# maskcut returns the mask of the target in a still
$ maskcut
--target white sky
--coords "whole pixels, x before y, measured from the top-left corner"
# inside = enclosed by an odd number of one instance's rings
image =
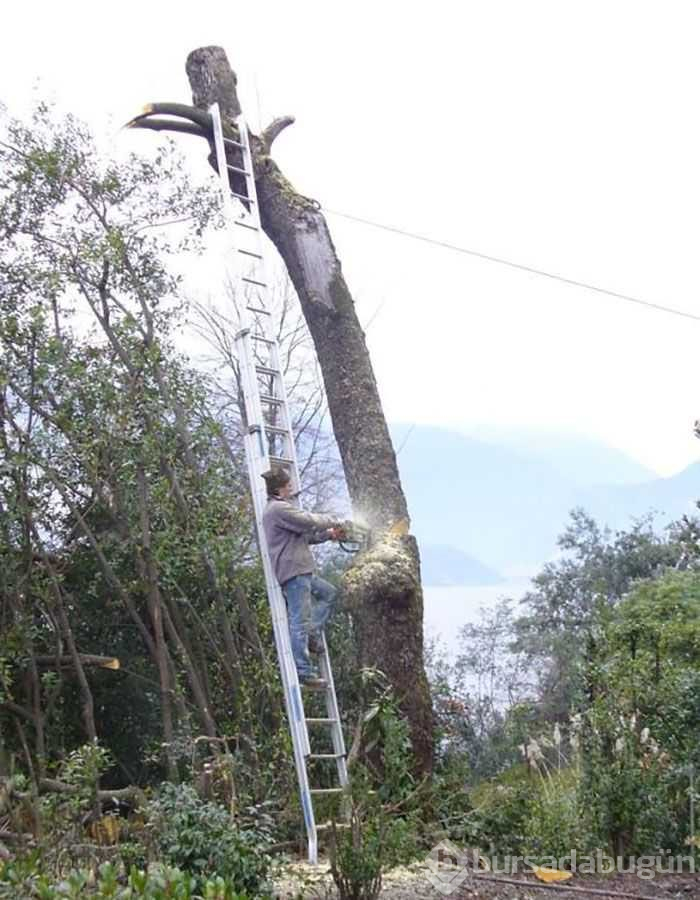
[[[298,188],[330,207],[699,314],[700,130],[698,115],[700,5],[695,2],[628,0],[485,0],[478,2],[289,2],[166,3],[158,0],[104,4],[93,2],[16,3],[4,11],[0,47],[0,98],[16,113],[25,110],[35,85],[119,143],[137,148],[155,139],[152,134],[117,133],[115,126],[134,116],[146,101],[191,99],[183,64],[189,50],[209,42],[224,45],[235,70],[250,123],[291,112],[298,120],[275,145],[275,157]],[[476,422],[576,429],[618,447],[661,473],[670,474],[700,456],[691,425],[700,412],[697,384],[700,323],[643,309],[592,293],[330,217],[330,226],[363,322],[382,306],[367,333],[388,419],[456,427]]]

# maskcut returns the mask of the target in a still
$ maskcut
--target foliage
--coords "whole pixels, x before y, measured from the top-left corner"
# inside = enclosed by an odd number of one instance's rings
[[[407,863],[416,857],[419,849],[420,811],[425,805],[422,793],[425,784],[417,785],[411,772],[412,764],[411,744],[407,721],[400,711],[392,690],[382,673],[370,668],[359,673],[367,707],[363,717],[363,759],[353,764],[349,791],[342,802],[348,811],[344,822],[340,825],[333,821],[329,851],[332,876],[341,900],[373,900],[380,892],[384,872],[398,865]]]
[[[42,836],[42,847],[45,854],[52,859],[70,860],[75,865],[79,865],[86,838],[86,824],[99,818],[99,805],[97,799],[99,780],[110,764],[110,753],[95,740],[73,750],[53,768],[54,781],[61,785],[61,791],[43,793],[35,807],[39,820],[39,831]]]
[[[218,192],[192,182],[172,146],[163,146],[147,159],[130,153],[119,162],[102,157],[86,127],[72,117],[58,118],[43,104],[28,123],[0,118],[0,547],[0,694],[1,774],[19,764],[32,783],[33,796],[75,748],[100,738],[113,763],[102,775],[101,788],[199,776],[218,763],[224,735],[230,735],[231,793],[245,807],[288,795],[295,782],[262,575],[251,551],[251,519],[241,450],[238,390],[221,395],[221,379],[208,376],[177,350],[189,310],[180,271],[217,221]],[[320,393],[305,376],[300,411],[309,458],[318,449],[314,438]],[[282,344],[291,355],[304,344],[304,334],[288,310]],[[84,661],[83,653],[118,658],[121,667],[108,669]],[[309,459],[314,479],[320,479],[321,460]]]
[[[340,900],[375,900],[381,890],[383,869],[385,868],[384,857],[383,829],[378,818],[373,818],[370,823],[362,820],[355,807],[351,814],[347,832],[340,832],[334,822],[332,828],[330,848],[330,865],[332,877],[337,889]]]
[[[480,622],[464,625],[459,631],[459,651],[454,661],[448,660],[435,645],[427,653],[427,665],[433,698],[436,726],[436,771],[468,768],[471,780],[492,776],[506,765],[517,763],[519,746],[527,729],[528,700],[532,695],[532,677],[523,653],[513,652],[513,610],[511,601],[501,600],[492,610],[482,610]]]
[[[482,782],[472,795],[474,810],[465,824],[465,830],[470,844],[484,850],[488,849],[491,853],[516,854],[521,852],[525,844],[526,826],[532,803],[532,785],[523,767],[519,766],[494,779]]]
[[[585,698],[582,734],[584,776],[581,787],[582,803],[592,833],[618,853],[646,852],[650,846],[682,850],[687,833],[688,768],[699,763],[700,717],[695,699],[700,685],[700,574],[694,571],[666,573],[663,577],[640,583],[591,634],[587,647]]]
[[[219,876],[204,879],[198,884],[197,879],[175,868],[160,865],[148,871],[132,868],[127,876],[122,877],[115,866],[106,862],[97,871],[88,869],[74,870],[61,878],[55,878],[43,872],[39,857],[35,854],[24,858],[0,864],[0,897],[9,900],[64,900],[90,898],[97,900],[165,900],[170,897],[174,900],[248,900],[254,896],[238,892],[230,881]]]
[[[533,588],[521,601],[527,611],[515,621],[513,650],[525,655],[538,675],[537,689],[541,714],[547,721],[564,720],[572,709],[581,679],[582,649],[586,632],[599,615],[615,607],[638,580],[656,577],[677,564],[687,564],[687,545],[676,529],[665,538],[653,531],[651,515],[637,522],[630,530],[612,533],[599,525],[581,509],[572,511],[570,521],[557,543],[563,552],[561,558],[546,564],[540,574],[533,579]]]
[[[258,829],[243,828],[219,805],[201,800],[193,789],[186,785],[164,784],[157,798],[150,803],[148,812],[157,857],[169,865],[175,866],[194,876],[201,886],[212,873],[220,876],[232,884],[236,890],[259,896],[265,894],[270,865],[270,860],[265,849],[269,841],[269,833]]]
[[[547,770],[531,763],[517,766],[489,781],[482,782],[472,795],[474,808],[465,821],[464,842],[495,855],[527,855],[533,860],[545,861],[568,854],[572,848],[584,849],[577,798],[578,773],[575,767]]]
[[[445,833],[457,840],[492,850],[543,858],[602,847],[617,853],[647,853],[659,847],[687,850],[689,766],[696,767],[699,723],[694,699],[699,684],[698,655],[697,523],[688,520],[675,524],[663,538],[653,533],[649,519],[635,524],[629,532],[608,533],[579,510],[559,542],[566,554],[546,567],[523,602],[527,612],[513,621],[511,604],[503,603],[463,633],[465,649],[452,664],[433,648],[430,669],[437,724],[436,778],[448,786],[447,797],[437,798],[436,813]]]

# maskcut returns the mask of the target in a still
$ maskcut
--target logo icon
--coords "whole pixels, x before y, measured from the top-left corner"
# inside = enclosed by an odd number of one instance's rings
[[[432,848],[425,861],[428,870],[426,877],[436,890],[444,896],[448,896],[458,888],[468,876],[468,855],[448,840],[443,840]]]

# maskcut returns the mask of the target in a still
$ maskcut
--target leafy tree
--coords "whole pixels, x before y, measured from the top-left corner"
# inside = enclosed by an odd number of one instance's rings
[[[514,650],[525,655],[539,675],[539,702],[542,713],[549,719],[563,719],[567,717],[575,701],[586,635],[596,616],[604,610],[614,608],[638,580],[652,578],[677,565],[687,565],[687,545],[677,527],[664,537],[653,531],[651,516],[633,524],[629,531],[612,532],[600,526],[580,508],[571,512],[571,520],[557,543],[563,552],[560,558],[545,565],[541,573],[533,579],[533,588],[523,597],[522,604],[526,611],[515,621]]]
[[[524,654],[512,652],[513,632],[513,601],[502,600],[491,610],[482,610],[480,622],[467,624],[460,629],[458,652],[453,662],[441,655],[434,646],[427,653],[429,675],[435,710],[437,771],[452,767],[462,758],[471,782],[494,774],[519,759],[519,748],[527,732],[527,722],[534,717],[530,709],[535,696],[532,673],[528,669]]]
[[[696,699],[700,683],[700,573],[675,571],[637,585],[620,604],[600,616],[588,640],[585,671],[585,697],[581,729],[583,773],[581,786],[582,806],[593,834],[608,843],[617,854],[646,852],[653,847],[667,847],[682,851],[688,832],[688,770],[699,763],[700,719]]]
[[[162,764],[171,778],[178,778],[181,762],[226,749],[223,733],[275,734],[282,724],[274,659],[260,635],[269,625],[259,573],[249,567],[251,528],[243,466],[211,408],[208,382],[174,348],[184,309],[180,277],[172,272],[171,258],[198,250],[219,202],[209,189],[190,184],[176,154],[167,146],[150,161],[133,155],[120,164],[101,158],[84,126],[72,119],[57,120],[41,105],[30,124],[4,119],[0,158],[0,447],[0,553],[2,557],[2,605],[0,609],[0,713],[11,752],[19,753],[37,791],[45,789],[52,762],[86,739],[106,738],[118,766],[111,775],[142,782]],[[117,656],[123,667],[119,672],[98,667]]]

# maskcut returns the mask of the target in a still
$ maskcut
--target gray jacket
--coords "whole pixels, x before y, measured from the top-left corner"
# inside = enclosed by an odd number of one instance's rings
[[[303,574],[311,574],[314,569],[314,561],[309,548],[309,543],[320,543],[329,539],[328,529],[337,523],[335,519],[325,516],[316,515],[300,510],[287,500],[270,497],[263,513],[263,526],[270,556],[277,579],[281,585],[293,577]]]

